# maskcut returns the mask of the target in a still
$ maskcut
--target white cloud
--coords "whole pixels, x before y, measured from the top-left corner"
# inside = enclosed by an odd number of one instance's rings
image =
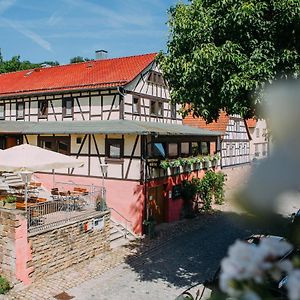
[[[51,26],[55,25],[62,21],[63,18],[62,17],[60,14],[61,13],[57,11],[53,13],[48,20],[47,23]]]
[[[77,6],[91,13],[99,15],[105,19],[107,23],[114,27],[120,27],[126,24],[129,25],[142,26],[147,26],[152,19],[144,14],[143,15],[133,14],[132,10],[126,14],[121,8],[121,11],[115,11],[100,5],[91,3],[85,0],[64,0],[68,5]]]
[[[9,8],[15,4],[16,0],[1,0],[0,3],[0,14],[1,14]]]
[[[0,18],[0,21],[7,24],[10,27],[14,29],[18,32],[22,34],[27,37],[40,46],[46,50],[51,51],[52,51],[50,43],[41,37],[41,36],[34,32],[26,28],[22,24],[8,20],[4,18]]]

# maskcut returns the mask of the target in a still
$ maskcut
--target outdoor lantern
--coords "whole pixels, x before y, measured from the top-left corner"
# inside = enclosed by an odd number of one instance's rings
[[[104,183],[104,179],[107,175],[108,164],[100,164],[100,169],[102,177],[102,183],[101,196],[101,200],[98,204],[97,202],[97,209],[103,211],[107,210],[106,197],[106,191]]]
[[[34,172],[26,171],[22,171],[19,173],[25,185],[25,194],[24,192],[25,200],[25,211],[27,212],[28,193],[28,182],[29,184],[33,173]]]

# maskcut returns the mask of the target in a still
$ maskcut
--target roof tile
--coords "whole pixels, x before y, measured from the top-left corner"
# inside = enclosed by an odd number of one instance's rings
[[[0,74],[0,97],[21,94],[31,94],[55,91],[64,91],[83,89],[109,87],[121,86],[130,82],[154,60],[157,54],[152,53],[142,55],[109,59],[92,61],[52,67],[41,68],[19,71],[10,73]]]
[[[212,123],[207,124],[205,120],[202,118],[201,117],[197,118],[192,116],[192,114],[190,114],[183,120],[183,124],[195,127],[206,129],[214,131],[224,132],[225,134],[227,126],[229,122],[229,118],[230,118],[225,112],[221,112],[219,118],[217,122],[213,121]]]

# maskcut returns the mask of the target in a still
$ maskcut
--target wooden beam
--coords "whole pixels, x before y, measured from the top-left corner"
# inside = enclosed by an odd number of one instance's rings
[[[77,160],[81,152],[85,142],[88,135],[86,134],[83,139],[77,154],[76,157]],[[72,168],[70,173],[73,174],[74,170],[74,168]]]
[[[111,115],[112,110],[115,103],[116,98],[116,94],[115,93],[110,109],[109,114],[107,120],[109,120]]]
[[[83,121],[85,121],[85,118],[83,112],[81,108],[81,106],[79,102],[78,97],[74,98],[76,99],[76,102],[79,108]]]
[[[138,142],[140,136],[137,135],[135,141],[131,154],[127,169],[125,177],[126,180],[128,178],[129,172],[131,165],[134,154],[135,153]]]

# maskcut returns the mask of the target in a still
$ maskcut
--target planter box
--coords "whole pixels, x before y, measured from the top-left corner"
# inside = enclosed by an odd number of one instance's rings
[[[3,208],[8,209],[16,209],[16,202],[10,203],[6,203],[2,201],[0,201]]]

